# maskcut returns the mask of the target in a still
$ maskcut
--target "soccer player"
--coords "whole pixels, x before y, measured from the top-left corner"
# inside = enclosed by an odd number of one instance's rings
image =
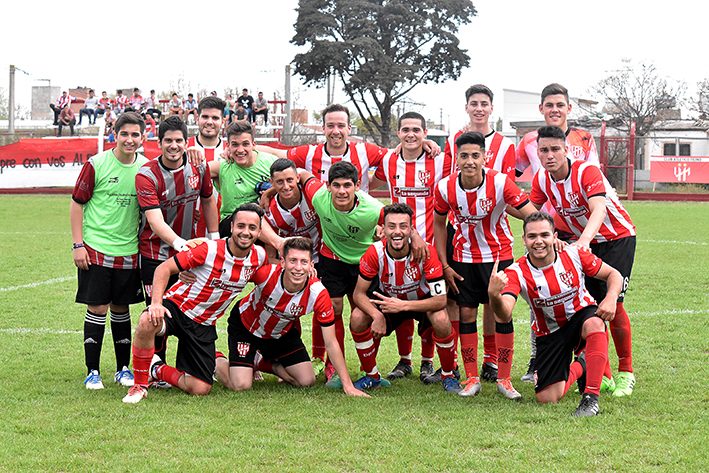
[[[507,175],[485,168],[485,138],[480,132],[465,132],[456,141],[456,161],[459,171],[444,179],[437,185],[435,197],[434,235],[437,252],[443,267],[445,278],[460,309],[460,338],[462,355],[467,378],[463,383],[465,387],[459,394],[463,396],[475,396],[481,391],[481,387],[477,363],[478,359],[477,313],[479,304],[484,304],[484,310],[489,310],[487,289],[493,264],[498,261],[500,267],[505,268],[512,263],[512,245],[514,240],[507,219],[506,209],[508,205],[515,208],[523,217],[534,210],[525,193],[521,191]],[[510,399],[520,399],[519,395],[510,382],[511,360],[505,355],[513,348],[514,334],[512,322],[496,321],[495,330],[498,359],[497,390]],[[450,212],[454,221],[453,253],[451,259],[447,250],[446,216]]]
[[[266,263],[265,251],[254,244],[259,235],[263,210],[252,203],[236,208],[232,221],[230,238],[209,240],[178,253],[159,265],[155,271],[151,305],[142,313],[135,334],[133,346],[133,362],[135,373],[135,384],[123,399],[123,403],[137,403],[147,396],[147,387],[154,380],[164,381],[192,395],[207,395],[212,388],[215,360],[216,320],[222,316],[235,297],[241,292],[254,272]],[[176,335],[180,341],[176,353],[176,367],[167,366],[155,352],[155,336]],[[180,271],[191,271],[197,278],[192,285],[179,280],[167,293],[169,279]]]
[[[511,322],[512,313],[518,293],[522,295],[533,313],[532,327],[537,335],[537,354],[535,378],[535,390],[538,401],[543,403],[558,402],[566,393],[574,382],[578,380],[582,398],[579,406],[572,415],[576,417],[592,416],[599,413],[598,400],[603,373],[608,357],[608,336],[604,321],[612,321],[616,310],[616,301],[621,291],[623,280],[619,272],[582,247],[573,245],[560,252],[554,249],[555,231],[552,217],[544,212],[534,212],[523,220],[523,240],[528,253],[502,272],[495,263],[489,285],[490,302],[499,320]],[[605,282],[608,289],[598,306],[585,287],[594,278]],[[573,352],[579,353],[585,350],[585,354],[569,365]]]
[[[128,368],[130,357],[131,323],[129,305],[143,301],[138,264],[138,234],[139,208],[135,185],[135,176],[147,159],[136,152],[141,146],[146,123],[136,113],[124,113],[116,120],[115,129],[117,147],[91,157],[83,167],[73,191],[70,212],[74,263],[78,269],[78,287],[76,302],[87,305],[84,323],[84,350],[88,375],[84,381],[87,389],[104,389],[100,373],[100,357],[108,309],[112,310],[110,320],[117,365],[114,380],[124,386],[133,386],[133,375]]]
[[[612,188],[598,167],[590,163],[570,159],[563,129],[555,126],[545,126],[538,129],[538,153],[543,169],[535,175],[530,196],[533,204],[539,209],[548,201],[565,221],[578,240],[573,245],[589,249],[597,256],[618,270],[623,278],[623,288],[617,298],[615,317],[610,323],[610,329],[619,360],[619,367],[615,381],[612,380],[609,367],[605,373],[608,389],[613,391],[614,396],[623,396],[632,394],[635,381],[632,364],[632,348],[631,325],[623,303],[633,264],[636,244],[636,231],[631,219]],[[605,298],[607,289],[604,283],[590,280],[587,285],[590,293],[596,301]]]
[[[440,262],[433,251],[432,257],[423,262],[412,259],[410,242],[413,231],[412,223],[413,211],[406,203],[394,203],[384,207],[384,239],[372,244],[365,253],[359,265],[360,273],[354,295],[356,306],[352,311],[350,319],[350,328],[361,364],[366,374],[355,382],[355,387],[360,390],[375,389],[382,385],[376,362],[377,345],[374,340],[388,335],[404,320],[418,320],[420,335],[431,325],[441,362],[443,387],[447,392],[458,393],[462,390],[460,384],[453,376],[454,362],[454,336],[450,322],[445,311],[446,299],[446,286]]]
[[[236,391],[251,389],[255,364],[260,371],[271,372],[292,385],[298,387],[314,385],[316,380],[314,370],[300,336],[300,331],[293,323],[305,314],[314,313],[319,319],[330,358],[341,380],[345,394],[360,396],[365,394],[355,389],[349,376],[344,358],[335,335],[334,322],[334,313],[328,292],[319,280],[311,276],[313,248],[312,240],[304,237],[290,237],[285,240],[280,265],[264,265],[250,277],[256,288],[236,306],[229,318],[229,359],[217,351],[216,370],[217,378],[228,388]],[[261,357],[257,362],[257,350]]]

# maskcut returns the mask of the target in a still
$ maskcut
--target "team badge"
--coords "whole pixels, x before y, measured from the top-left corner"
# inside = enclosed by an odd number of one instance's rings
[[[431,172],[429,171],[419,171],[418,174],[418,178],[422,185],[427,187],[429,183],[431,178]]]
[[[348,224],[348,229],[350,233],[357,233],[360,229],[360,227],[349,225]]]
[[[305,214],[306,219],[311,221],[316,219],[317,217],[317,212],[314,210],[309,210],[311,211],[307,211]]]
[[[485,154],[486,164],[490,164],[489,163],[492,159],[494,156],[494,154],[492,150],[490,149],[488,149]]]
[[[573,286],[574,284],[574,276],[573,272],[569,270],[569,271],[564,272],[559,274],[559,277],[562,282],[568,286]]]
[[[489,213],[493,206],[493,199],[489,198],[484,198],[486,199],[480,199],[479,202],[480,207],[483,212],[488,213]]]
[[[188,178],[188,183],[192,189],[197,189],[199,185],[199,176],[197,175],[193,175]]]
[[[413,265],[408,267],[407,267],[404,272],[405,276],[411,280],[414,281],[420,279],[420,274],[418,265]]]
[[[242,342],[238,342],[237,345],[237,351],[240,357],[245,357],[248,353],[250,348],[250,344],[248,343]]]
[[[250,268],[243,268],[242,273],[244,279],[249,281],[254,272],[254,269],[249,267]]]
[[[299,317],[303,315],[306,308],[302,306],[295,303],[291,303],[288,309],[288,312],[293,315],[297,317]]]
[[[570,192],[567,194],[567,198],[570,203],[575,206],[578,207],[579,199],[579,194],[576,192]]]

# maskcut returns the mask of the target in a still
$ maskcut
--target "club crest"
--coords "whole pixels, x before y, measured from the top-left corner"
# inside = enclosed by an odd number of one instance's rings
[[[564,272],[559,274],[559,277],[562,282],[568,286],[574,286],[575,279],[574,276],[573,272],[569,270],[569,271]]]
[[[431,172],[429,171],[419,171],[418,174],[418,178],[422,185],[427,187],[429,183],[431,178]]]
[[[405,276],[411,280],[414,281],[420,279],[420,273],[418,265],[413,265],[408,267],[407,267],[404,272]]]
[[[297,317],[303,316],[305,309],[306,308],[302,306],[295,303],[291,303],[289,306],[288,311],[291,314]]]
[[[193,175],[188,178],[188,182],[189,186],[193,189],[197,189],[199,185],[199,181],[200,179],[198,175]]]
[[[248,353],[250,348],[250,344],[248,343],[242,342],[238,342],[237,345],[237,351],[240,357],[245,357]]]
[[[311,211],[307,211],[305,214],[306,219],[311,221],[316,219],[317,217],[317,212],[314,210],[309,210]]]
[[[493,199],[489,198],[479,199],[479,204],[482,211],[488,214],[493,207]]]
[[[578,207],[579,199],[579,194],[576,192],[570,192],[567,194],[567,198],[570,203],[575,206]]]

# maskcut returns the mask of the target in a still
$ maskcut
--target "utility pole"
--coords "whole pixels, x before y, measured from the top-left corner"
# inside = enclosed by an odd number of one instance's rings
[[[291,89],[290,85],[291,71],[291,66],[286,64],[285,69],[285,98],[286,102],[285,107],[285,115],[283,124],[282,137],[282,143],[285,137],[286,144],[290,143],[291,121]]]
[[[13,135],[15,132],[14,119],[15,105],[14,101],[15,83],[15,66],[10,64],[9,88],[8,121],[9,119],[8,134]]]

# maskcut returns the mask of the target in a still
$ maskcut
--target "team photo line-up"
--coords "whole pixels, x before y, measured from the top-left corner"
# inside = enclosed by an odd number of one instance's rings
[[[413,373],[413,343],[416,326],[421,345],[420,380],[427,385],[439,383],[446,392],[469,398],[479,394],[485,381],[495,384],[497,393],[513,401],[522,398],[510,380],[514,348],[513,308],[520,294],[529,307],[531,356],[523,381],[533,383],[539,403],[557,402],[576,384],[582,399],[573,416],[598,415],[600,392],[627,397],[634,388],[630,321],[623,305],[633,263],[636,241],[634,224],[600,169],[593,136],[566,123],[570,105],[567,89],[557,83],[543,89],[539,108],[547,124],[525,136],[518,146],[489,126],[494,94],[484,85],[470,86],[464,96],[470,123],[449,138],[443,150],[427,138],[426,119],[416,112],[407,112],[398,119],[399,144],[395,150],[349,141],[350,113],[344,105],[329,105],[321,114],[325,143],[298,146],[285,150],[255,144],[252,123],[233,121],[222,136],[224,101],[214,95],[201,99],[197,109],[198,135],[188,139],[187,126],[178,115],[164,119],[157,128],[161,155],[150,162],[138,152],[145,134],[145,121],[138,113],[124,112],[114,122],[116,148],[92,156],[82,169],[71,196],[70,215],[74,262],[78,269],[77,303],[86,305],[84,336],[87,389],[103,389],[100,357],[108,311],[116,358],[115,382],[129,389],[122,402],[137,403],[148,396],[149,388],[176,388],[194,395],[208,395],[214,382],[236,391],[250,389],[265,371],[296,387],[314,385],[321,375],[327,385],[358,397]],[[395,333],[400,361],[384,376],[376,361],[381,338]],[[349,329],[360,364],[359,378],[351,380],[345,361],[344,298],[350,305]],[[513,261],[513,237],[507,216],[522,220],[525,256]],[[228,354],[216,350],[216,321],[231,307],[227,321]],[[312,314],[312,344],[308,353],[301,336],[300,317]],[[529,166],[534,177],[529,195],[514,182]],[[129,305],[146,301],[133,335]],[[387,187],[392,204],[384,205],[368,191]],[[610,335],[619,360],[616,374],[612,373],[608,355]],[[166,364],[169,341],[176,338],[175,367]],[[482,304],[482,343],[479,349],[477,315]],[[255,286],[249,295],[232,304],[249,282]]]

